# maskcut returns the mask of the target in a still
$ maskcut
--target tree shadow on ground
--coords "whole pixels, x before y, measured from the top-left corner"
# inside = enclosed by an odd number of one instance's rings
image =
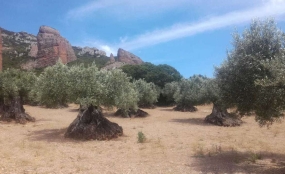
[[[117,116],[116,117],[115,112],[103,112],[103,116],[106,117],[113,117],[122,118],[124,117]]]
[[[70,109],[67,111],[72,112],[79,112],[79,108],[75,109]]]
[[[64,133],[66,132],[67,128],[64,128],[60,129],[46,129],[34,131],[32,132],[28,135],[30,140],[34,141],[38,141],[55,142],[79,142],[79,141],[67,138],[64,137]]]
[[[285,154],[280,154],[265,152],[261,152],[257,154],[250,152],[226,151],[228,152],[222,152],[218,154],[212,156],[208,155],[201,157],[195,157],[194,162],[190,166],[194,168],[197,171],[204,173],[220,174],[221,173],[233,173],[268,174],[285,174]]]
[[[216,126],[205,122],[204,123],[204,118],[189,118],[187,119],[174,119],[170,120],[170,122],[174,122],[186,124],[198,125],[203,126]]]
[[[160,111],[165,111],[170,112],[168,111],[172,112],[170,111],[176,111],[172,108],[161,108]]]
[[[54,120],[50,119],[41,118],[36,120],[38,122],[53,121]]]
[[[67,130],[67,128],[64,128],[60,129],[47,129],[39,130],[31,132],[28,134],[29,138],[28,139],[32,141],[39,141],[52,142],[65,143],[69,142],[76,143],[81,143],[85,141],[85,140],[79,140],[69,138],[65,138],[64,135]],[[119,141],[121,140],[120,137],[127,137],[127,136],[123,134],[123,135],[117,138],[114,138],[107,141]],[[96,141],[94,140],[86,140],[87,141]]]

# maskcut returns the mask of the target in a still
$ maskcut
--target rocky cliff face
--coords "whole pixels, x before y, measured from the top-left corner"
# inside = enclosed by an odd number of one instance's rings
[[[121,67],[126,64],[135,65],[139,64],[143,64],[144,62],[137,56],[127,51],[120,48],[119,48],[117,53],[117,57],[115,59],[114,57],[111,53],[110,58],[110,60],[104,68],[105,69],[109,70],[111,69],[115,69]]]
[[[11,32],[7,30],[3,29],[2,28],[3,47],[3,53],[10,57],[17,57],[28,56],[29,53],[31,49],[31,45],[33,44],[37,44],[37,40],[36,36],[32,35],[25,32]]]
[[[120,62],[128,64],[142,64],[143,62],[140,58],[133,54],[120,48],[118,50],[117,57],[117,61]]]
[[[41,26],[37,36],[24,32],[13,32],[3,29],[2,30],[2,45],[3,69],[10,68],[22,68],[24,69],[41,68],[54,65],[59,59],[64,63],[69,63],[69,65],[78,64],[82,63],[87,66],[91,64],[95,61],[96,65],[100,68],[104,67],[104,69],[111,69],[118,68],[126,64],[142,64],[143,62],[140,58],[131,53],[120,48],[118,51],[117,56],[110,55],[110,59],[107,55],[106,57],[106,52],[93,47],[72,47],[66,39],[62,37],[58,31],[50,27],[45,26]]]
[[[50,27],[46,26],[41,26],[39,30],[39,32],[37,36],[37,44],[38,50],[35,65],[36,68],[40,68],[53,65],[60,59],[62,63],[66,64],[67,63],[73,61],[77,59],[75,55],[74,51],[69,43],[65,38],[61,37],[59,32],[56,30]]]
[[[79,56],[83,56],[86,55],[99,57],[102,56],[106,56],[106,52],[105,52],[94,47],[75,47],[73,48],[77,50],[77,54],[75,55]]]
[[[33,44],[37,45],[37,40],[36,36],[33,35],[25,32],[13,32],[6,30],[2,28],[2,34],[1,32],[2,40],[2,51],[3,69],[14,67],[12,68],[20,68],[22,64],[28,61],[28,60],[32,60],[36,55],[31,56],[30,53],[32,43]]]
[[[115,59],[112,53],[110,55],[110,59],[108,63],[110,64],[115,63],[116,60]]]

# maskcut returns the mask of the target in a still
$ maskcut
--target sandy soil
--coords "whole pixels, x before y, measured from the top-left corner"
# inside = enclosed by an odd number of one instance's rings
[[[11,173],[21,174],[48,173],[62,174],[73,173],[98,173],[102,174],[121,173],[147,174],[172,173],[263,173],[285,174],[285,122],[275,124],[269,128],[264,127],[260,128],[252,116],[243,118],[244,124],[240,127],[221,127],[205,124],[202,119],[211,112],[211,105],[197,107],[198,111],[194,113],[173,112],[172,108],[145,109],[151,116],[144,118],[118,118],[111,116],[115,111],[104,111],[107,118],[121,125],[124,130],[124,136],[108,141],[77,141],[64,138],[63,134],[68,126],[77,116],[76,105],[70,105],[69,108],[59,109],[48,109],[40,107],[25,106],[26,112],[36,118],[37,122],[24,125],[12,123],[0,123],[0,174]],[[143,132],[148,140],[144,143],[137,143],[137,135],[139,131]]]

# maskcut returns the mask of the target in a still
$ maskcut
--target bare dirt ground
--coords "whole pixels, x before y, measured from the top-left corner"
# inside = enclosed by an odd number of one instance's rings
[[[77,105],[70,105],[69,108],[59,109],[48,109],[40,107],[25,106],[26,112],[36,118],[36,122],[24,125],[0,122],[0,174],[11,173],[19,174],[50,173],[58,174],[77,173],[98,173],[102,174],[123,173],[145,174],[174,173],[243,173],[285,174],[285,121],[273,124],[270,128],[260,126],[255,122],[254,117],[243,117],[244,124],[240,127],[220,127],[206,124],[202,121],[211,111],[211,106],[198,106],[198,111],[194,113],[175,112],[170,108],[144,109],[151,115],[145,118],[118,118],[111,116],[115,111],[103,111],[108,119],[119,124],[124,130],[124,136],[108,141],[76,141],[62,137],[68,125],[77,117]],[[143,132],[148,140],[144,143],[138,143],[137,135],[139,131]]]

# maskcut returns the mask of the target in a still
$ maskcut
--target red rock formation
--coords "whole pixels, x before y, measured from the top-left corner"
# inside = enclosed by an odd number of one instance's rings
[[[0,30],[0,71],[2,71],[2,40],[1,27]]]
[[[144,62],[138,57],[131,53],[120,48],[118,50],[117,57],[117,61],[120,62],[128,64],[143,64]]]
[[[31,57],[37,57],[38,49],[37,43],[31,43],[31,47],[29,53],[27,54]]]
[[[116,62],[115,61],[115,59],[112,53],[110,55],[110,59],[108,63],[109,64]]]
[[[71,45],[69,43],[65,38],[61,37],[59,32],[56,30],[50,27],[46,26],[41,26],[39,30],[39,32],[37,36],[38,46],[38,50],[36,63],[35,67],[38,68],[55,65],[54,64],[60,59],[62,63],[66,64],[67,63],[76,60],[76,57]]]
[[[110,60],[105,67],[102,68],[108,70],[119,68],[127,64],[134,65],[139,64],[143,64],[144,62],[138,57],[131,53],[120,48],[118,49],[117,58],[115,59],[112,53],[110,56]]]

